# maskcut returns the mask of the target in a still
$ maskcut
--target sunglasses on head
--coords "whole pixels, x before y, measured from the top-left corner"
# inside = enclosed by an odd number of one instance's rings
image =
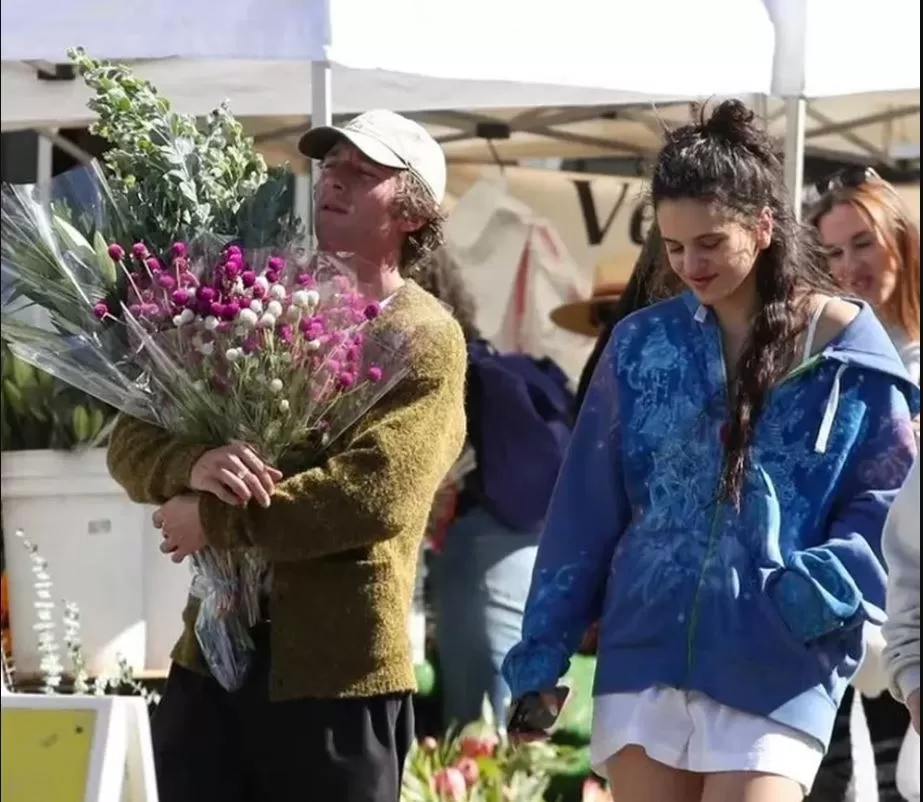
[[[877,172],[872,167],[855,166],[840,169],[814,184],[818,194],[822,196],[829,192],[842,188],[856,188],[872,180],[881,180]]]

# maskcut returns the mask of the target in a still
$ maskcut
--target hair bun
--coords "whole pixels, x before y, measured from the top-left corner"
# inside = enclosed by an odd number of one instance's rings
[[[703,132],[708,135],[724,139],[731,142],[747,145],[763,139],[762,133],[754,124],[755,114],[739,100],[733,99],[721,102],[703,124]]]

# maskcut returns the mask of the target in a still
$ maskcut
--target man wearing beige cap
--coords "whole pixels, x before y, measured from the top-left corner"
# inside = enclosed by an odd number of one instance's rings
[[[281,475],[248,451],[243,469],[259,503],[227,504],[217,496],[232,491],[221,477],[241,474],[239,445],[215,449],[180,442],[155,427],[122,418],[112,436],[109,454],[110,471],[136,501],[162,505],[154,517],[163,530],[164,550],[181,559],[208,544],[216,549],[259,546],[273,564],[265,618],[252,632],[257,652],[242,690],[229,694],[207,673],[193,631],[197,601],[191,600],[162,702],[152,724],[160,797],[169,802],[283,802],[314,799],[341,802],[397,802],[404,760],[413,738],[412,692],[415,684],[407,630],[417,557],[435,492],[461,451],[465,434],[464,395],[466,352],[462,332],[447,310],[407,277],[440,242],[446,169],[441,148],[420,125],[389,111],[371,111],[342,126],[312,129],[300,141],[301,152],[321,163],[315,194],[315,228],[321,250],[353,253],[364,285],[382,302],[383,312],[373,325],[381,331],[395,331],[409,342],[409,373],[349,432],[336,442],[321,464],[283,466]]]

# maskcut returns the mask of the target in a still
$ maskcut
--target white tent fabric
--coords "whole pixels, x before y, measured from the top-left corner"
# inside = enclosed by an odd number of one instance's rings
[[[920,0],[764,0],[776,28],[776,48],[772,89],[773,96],[814,98],[911,89],[920,90]]]
[[[63,126],[84,119],[78,90],[26,80],[8,62],[63,61],[66,48],[78,43],[99,57],[160,60],[139,67],[141,75],[159,74],[164,91],[178,89],[179,106],[202,114],[226,96],[245,106],[238,113],[273,115],[307,113],[312,95],[306,62],[328,61],[334,68],[333,110],[347,112],[372,107],[415,109],[614,103],[721,93],[768,92],[774,44],[772,26],[762,0],[699,0],[695,4],[658,0],[636,5],[571,0],[564,13],[541,13],[531,0],[390,0],[386,3],[349,0],[229,0],[218,9],[210,0],[85,0],[79,4],[61,0],[4,0],[0,22],[0,58],[4,62],[2,118],[10,127],[55,119]],[[736,32],[719,47],[703,47],[720,27]],[[248,87],[266,92],[266,98],[241,101]],[[653,57],[660,52],[671,54],[669,61]]]

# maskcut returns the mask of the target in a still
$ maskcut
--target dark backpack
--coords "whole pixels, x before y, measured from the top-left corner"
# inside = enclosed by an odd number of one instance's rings
[[[479,502],[504,525],[519,531],[530,531],[539,525],[545,516],[555,482],[569,442],[573,424],[574,396],[563,371],[550,359],[538,359],[522,354],[501,354],[483,339],[469,342],[467,403],[469,439],[476,455],[477,467],[472,479]]]

